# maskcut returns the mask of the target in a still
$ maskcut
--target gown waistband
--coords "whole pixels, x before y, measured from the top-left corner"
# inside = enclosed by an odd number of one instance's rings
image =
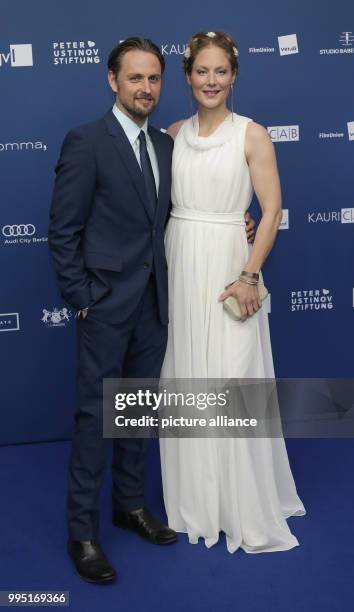
[[[231,225],[245,226],[244,216],[244,212],[219,213],[195,210],[193,209],[185,209],[173,206],[171,212],[171,217],[179,219],[196,222],[217,223]]]

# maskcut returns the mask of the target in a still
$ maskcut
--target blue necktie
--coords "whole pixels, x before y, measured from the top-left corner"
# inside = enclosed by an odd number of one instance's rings
[[[140,158],[141,168],[144,179],[146,190],[148,207],[151,220],[153,220],[155,215],[157,200],[156,186],[152,168],[150,158],[147,149],[146,139],[145,134],[143,130],[141,130],[139,135],[140,149]]]

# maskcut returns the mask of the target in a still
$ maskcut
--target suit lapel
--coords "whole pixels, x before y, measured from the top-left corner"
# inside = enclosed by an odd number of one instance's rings
[[[151,219],[146,206],[146,194],[144,180],[141,170],[132,147],[122,127],[111,111],[109,111],[104,118],[109,133],[112,137],[114,145],[133,182],[146,213],[151,222]]]

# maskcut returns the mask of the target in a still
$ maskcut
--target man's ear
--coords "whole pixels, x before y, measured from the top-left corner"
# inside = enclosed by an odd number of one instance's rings
[[[108,74],[108,82],[111,88],[114,93],[118,93],[118,87],[116,75],[112,72],[114,71],[109,71]]]

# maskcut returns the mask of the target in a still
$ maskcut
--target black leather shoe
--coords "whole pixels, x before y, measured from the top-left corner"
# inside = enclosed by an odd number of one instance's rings
[[[95,540],[83,541],[74,541],[70,540],[68,544],[68,552],[76,567],[76,569],[81,578],[89,582],[100,584],[112,582],[116,579],[116,572],[107,559],[99,545]]]
[[[117,512],[113,513],[113,524],[118,527],[128,529],[137,533],[149,541],[156,544],[169,544],[177,542],[177,533],[152,516],[144,507],[136,510],[128,512]]]

